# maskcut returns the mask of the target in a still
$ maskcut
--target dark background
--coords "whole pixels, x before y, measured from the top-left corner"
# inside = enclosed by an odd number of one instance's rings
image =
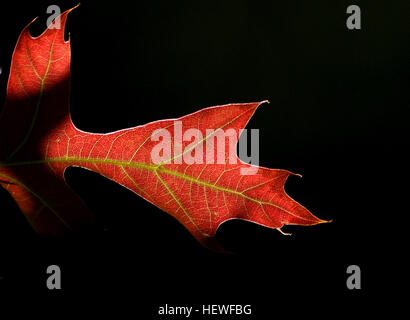
[[[333,312],[349,315],[359,308],[364,312],[375,298],[393,295],[401,280],[405,250],[399,227],[409,213],[404,203],[407,195],[405,151],[408,147],[410,25],[409,20],[410,2],[394,0],[387,5],[377,1],[152,1],[143,3],[120,1],[84,1],[69,17],[66,30],[71,33],[72,55],[72,82],[71,109],[74,122],[80,129],[93,132],[108,132],[157,120],[182,116],[208,106],[237,102],[271,101],[258,109],[247,128],[260,128],[260,159],[263,166],[286,169],[303,175],[302,179],[291,177],[285,186],[288,193],[322,219],[333,219],[333,223],[311,227],[289,226],[283,230],[294,234],[289,238],[278,232],[246,222],[232,221],[221,226],[216,238],[233,254],[223,255],[210,252],[200,246],[177,221],[131,192],[94,173],[76,168],[68,169],[66,180],[97,214],[98,224],[95,230],[62,239],[53,239],[35,234],[6,191],[0,190],[0,286],[8,292],[31,292],[64,301],[73,298],[74,306],[85,304],[94,311],[109,308],[153,318],[160,304],[252,304],[254,319],[267,319],[282,311],[289,316],[297,313],[327,316],[326,307],[332,307]],[[4,68],[0,78],[1,106],[4,100],[11,55],[21,29],[35,17],[40,16],[31,28],[33,36],[40,34],[46,26],[47,6],[57,3],[63,11],[78,3],[72,1],[32,2],[2,5],[0,16],[0,65]],[[62,290],[58,292],[46,289],[46,267],[51,264],[60,265],[62,272]],[[351,291],[346,288],[346,267],[352,264],[360,265],[362,273],[362,290]],[[353,31],[346,28],[346,8],[351,4],[360,5],[362,12],[362,29]],[[99,303],[89,303],[94,296]]]

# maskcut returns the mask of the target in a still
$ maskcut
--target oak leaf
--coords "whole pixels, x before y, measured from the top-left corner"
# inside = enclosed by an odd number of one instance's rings
[[[209,129],[235,132],[238,138],[260,103],[232,104],[208,108],[177,119],[157,121],[144,125],[107,134],[87,133],[76,128],[71,120],[69,108],[70,74],[70,42],[64,40],[64,28],[70,9],[60,15],[61,29],[47,29],[39,37],[33,38],[30,34],[28,25],[21,33],[13,54],[7,90],[7,98],[0,120],[0,183],[12,196],[25,216],[36,231],[46,234],[60,234],[94,222],[94,215],[64,181],[64,172],[68,166],[76,166],[92,170],[126,187],[171,215],[184,225],[201,244],[216,250],[220,249],[214,237],[219,225],[230,219],[242,219],[280,230],[283,225],[313,225],[327,221],[319,219],[285,193],[284,185],[291,172],[284,170],[258,167],[255,174],[243,175],[242,171],[256,166],[242,162],[235,154],[236,163],[229,163],[229,144],[224,147],[225,159],[224,163],[187,163],[181,160],[187,154],[205,147],[217,135],[207,133]],[[170,133],[172,150],[179,148],[182,152],[172,153],[170,161],[153,162],[152,151],[159,144],[152,135],[165,129]],[[193,145],[190,141],[182,141],[182,145],[174,144],[176,126],[182,124],[182,135],[190,129],[196,129],[203,137]]]

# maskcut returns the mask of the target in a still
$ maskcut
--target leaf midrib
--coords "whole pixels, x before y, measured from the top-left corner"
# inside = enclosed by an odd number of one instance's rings
[[[141,169],[150,171],[157,175],[161,173],[167,174],[182,179],[219,191],[232,194],[261,205],[266,205],[274,207],[287,213],[299,219],[310,221],[312,220],[299,216],[290,211],[280,206],[270,202],[260,200],[249,196],[239,191],[219,186],[179,172],[165,168],[161,165],[151,165],[146,163],[125,161],[110,159],[80,158],[75,157],[65,157],[61,158],[48,158],[37,160],[6,163],[0,163],[0,168],[5,167],[11,167],[29,165],[33,165],[58,162],[63,163],[70,163],[73,165],[77,165],[82,162],[87,163],[113,165]]]

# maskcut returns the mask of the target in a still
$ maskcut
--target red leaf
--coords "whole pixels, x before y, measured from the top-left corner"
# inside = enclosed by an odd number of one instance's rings
[[[229,143],[219,154],[226,157],[222,164],[206,163],[206,148],[210,142],[216,140],[216,134],[209,134],[208,129],[230,131],[238,137],[260,103],[233,104],[208,108],[178,119],[158,121],[108,134],[97,134],[80,131],[72,123],[69,112],[70,44],[64,40],[64,27],[69,10],[60,15],[62,29],[47,29],[40,37],[32,38],[27,26],[20,35],[13,55],[5,105],[0,122],[0,184],[9,191],[35,230],[42,233],[56,234],[93,222],[93,217],[81,200],[68,186],[64,180],[64,170],[70,166],[77,166],[93,170],[133,191],[174,217],[183,224],[200,243],[217,250],[219,245],[214,241],[215,232],[221,223],[230,219],[242,219],[280,230],[285,224],[311,225],[326,222],[317,218],[286,194],[283,187],[286,180],[291,173],[285,170],[256,167],[242,162],[234,155],[235,163],[229,163]],[[156,130],[168,130],[172,143],[169,161],[153,162],[152,153],[159,142],[154,140]],[[181,124],[182,135],[190,129],[197,129],[201,135],[195,147],[190,147],[191,141],[183,141],[181,146],[173,141]],[[203,163],[187,164],[184,158],[200,149],[204,150],[201,158]],[[241,174],[244,168],[257,168],[257,173],[249,175]],[[216,142],[211,151],[215,157]]]

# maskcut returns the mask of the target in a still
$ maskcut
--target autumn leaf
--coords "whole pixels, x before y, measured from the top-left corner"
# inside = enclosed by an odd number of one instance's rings
[[[13,54],[5,104],[0,120],[0,183],[12,196],[34,229],[43,234],[59,234],[91,224],[95,217],[64,181],[64,172],[67,167],[76,166],[92,170],[124,186],[171,215],[187,228],[200,243],[215,250],[220,249],[214,237],[220,224],[231,219],[242,219],[280,230],[283,225],[313,225],[327,221],[319,219],[285,193],[284,184],[291,173],[285,170],[264,168],[241,162],[234,151],[234,158],[228,144],[218,153],[216,141],[221,131],[234,133],[235,142],[261,102],[218,106],[204,109],[177,119],[157,121],[144,125],[107,134],[99,134],[84,132],[76,128],[71,120],[69,108],[70,74],[70,42],[64,40],[64,30],[66,19],[72,9],[60,14],[61,29],[46,29],[44,33],[35,39],[29,33],[29,24],[21,33]],[[178,135],[184,136],[193,129],[197,134],[196,139],[178,142]],[[223,163],[209,163],[205,157],[210,154],[224,158]],[[153,161],[153,152],[160,147],[162,138],[162,161]],[[253,170],[255,174],[243,174],[247,170]],[[193,154],[197,161],[188,161]],[[198,152],[207,148],[207,152]]]

